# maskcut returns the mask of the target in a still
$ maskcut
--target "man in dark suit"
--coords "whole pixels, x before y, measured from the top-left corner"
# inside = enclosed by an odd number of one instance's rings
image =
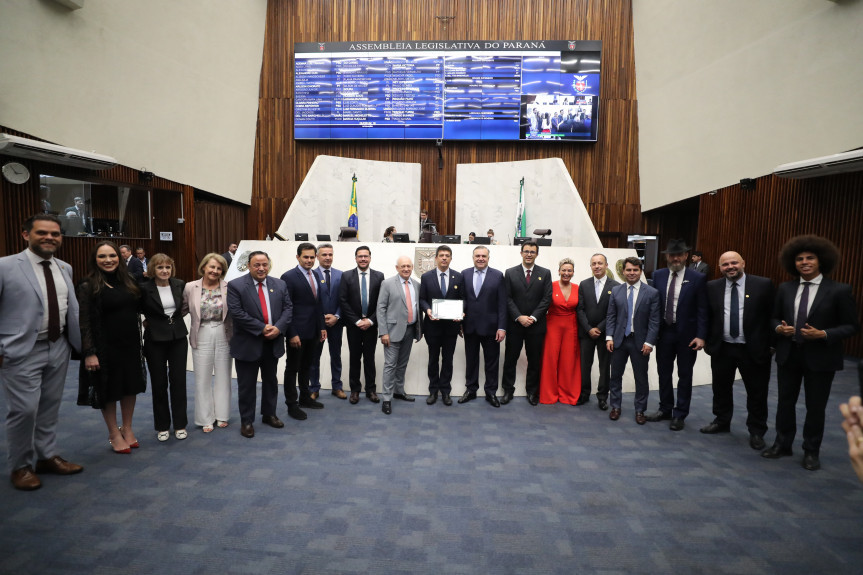
[[[375,351],[377,343],[376,312],[381,283],[384,279],[383,273],[370,269],[371,253],[368,246],[362,245],[355,249],[356,268],[342,274],[342,281],[339,287],[339,304],[346,329],[350,357],[349,366],[350,404],[358,403],[361,390],[360,371],[364,372],[366,395],[369,400],[375,403],[379,402],[376,387]]]
[[[747,425],[750,435],[750,447],[760,450],[765,448],[763,437],[767,429],[767,398],[774,336],[771,321],[774,299],[774,288],[770,279],[744,273],[745,262],[738,252],[729,251],[719,257],[719,268],[724,277],[707,283],[709,329],[705,350],[711,358],[714,421],[699,430],[703,433],[710,434],[729,432],[733,411],[733,384],[738,368],[741,374],[747,394]]]
[[[383,371],[382,394],[383,398],[382,411],[388,416],[392,411],[391,403],[393,398],[403,399],[407,397],[404,386],[406,369],[408,364],[413,342],[421,339],[423,334],[419,303],[420,284],[412,278],[413,264],[409,257],[403,256],[398,258],[396,266],[397,275],[382,281],[377,306],[378,334],[384,347],[385,362]]]
[[[435,260],[436,268],[421,275],[419,302],[421,312],[424,316],[422,320],[424,334],[428,348],[428,361],[429,395],[426,402],[429,406],[435,403],[440,392],[444,405],[448,406],[452,405],[451,394],[451,384],[453,369],[453,357],[461,327],[461,319],[456,321],[436,318],[433,313],[433,299],[463,300],[464,294],[463,274],[448,268],[452,258],[452,251],[447,245],[437,247]]]
[[[139,246],[135,251],[135,258],[140,262],[143,273],[143,276],[148,277],[148,260],[144,248]]]
[[[648,371],[649,357],[659,336],[660,316],[660,297],[658,291],[641,281],[643,263],[638,257],[627,257],[624,264],[624,284],[615,286],[609,299],[607,318],[606,350],[612,354],[611,376],[609,385],[611,405],[610,420],[615,421],[620,418],[622,399],[622,379],[628,358],[631,362],[636,388],[634,401],[635,421],[640,425],[646,424],[645,412],[649,393]]]
[[[611,354],[608,353],[605,341],[606,322],[609,298],[613,287],[620,283],[607,276],[608,263],[605,255],[598,253],[592,256],[590,260],[591,277],[579,283],[578,294],[577,316],[580,345],[580,355],[582,379],[580,397],[575,405],[583,405],[589,401],[591,386],[591,372],[594,359],[594,350],[598,358],[599,376],[596,395],[599,409],[608,410],[608,388]]]
[[[285,426],[276,415],[277,395],[278,390],[277,371],[278,358],[285,354],[284,336],[292,319],[292,304],[284,281],[268,275],[271,264],[268,255],[261,251],[252,251],[249,257],[249,273],[228,282],[227,304],[233,323],[233,333],[230,343],[231,356],[235,359],[238,385],[238,400],[241,422],[241,435],[251,439],[255,434],[253,424],[256,399],[257,377],[259,369],[261,376],[261,408],[262,422],[276,428]]]
[[[552,278],[549,270],[534,264],[538,253],[538,244],[534,241],[527,241],[521,246],[522,265],[507,269],[505,273],[505,283],[507,291],[507,307],[509,318],[506,343],[502,386],[504,393],[500,403],[504,405],[512,401],[515,387],[516,367],[523,346],[525,348],[527,359],[526,390],[528,402],[535,407],[539,401],[539,387],[543,346],[546,330],[546,314],[552,298]]]
[[[283,382],[288,415],[296,420],[305,420],[308,415],[299,408],[323,409],[324,405],[311,397],[311,393],[309,389],[310,369],[315,359],[319,345],[326,339],[326,332],[321,305],[318,281],[312,271],[316,258],[317,250],[313,244],[306,242],[298,244],[296,257],[299,265],[280,276],[287,287],[293,310],[292,320],[285,335],[288,345],[286,363]],[[299,385],[299,396],[296,390]]]
[[[236,243],[231,243],[229,246],[228,251],[221,255],[226,261],[229,268],[232,262],[233,257],[235,254],[238,247]]]
[[[62,244],[61,222],[55,215],[39,214],[27,219],[22,228],[22,236],[29,246],[24,251],[0,259],[0,380],[4,389],[7,409],[6,424],[7,461],[11,482],[17,490],[31,491],[42,487],[37,474],[69,475],[81,472],[84,468],[59,457],[56,431],[71,348],[80,351],[81,341],[78,314],[79,310],[72,280],[72,267],[53,256]]]
[[[776,420],[776,438],[774,444],[762,453],[766,459],[792,455],[792,445],[796,432],[796,404],[802,384],[805,389],[806,415],[803,430],[803,467],[808,470],[820,469],[819,453],[823,435],[826,408],[835,372],[844,368],[842,340],[855,334],[859,328],[857,309],[850,285],[833,281],[828,277],[841,257],[835,244],[824,238],[811,235],[803,235],[790,239],[780,252],[780,261],[787,272],[797,279],[780,284],[774,306],[772,324],[777,335],[776,353],[778,388],[778,400]]]
[[[126,245],[120,245],[120,252],[129,273],[138,283],[142,282],[144,278],[144,273],[143,266],[139,260],[132,253],[130,246]]]
[[[505,339],[507,322],[507,297],[503,274],[499,271],[489,267],[489,249],[484,246],[477,246],[473,251],[474,266],[463,271],[465,316],[463,324],[466,368],[465,372],[466,390],[458,402],[463,403],[476,398],[479,385],[479,355],[481,346],[484,359],[485,383],[484,388],[486,400],[494,407],[500,407],[500,402],[496,396],[499,373],[500,342]]]
[[[690,249],[682,239],[671,239],[665,251],[668,267],[656,271],[653,275],[654,286],[660,293],[662,319],[657,354],[657,367],[659,379],[660,397],[659,411],[646,417],[648,421],[672,420],[669,428],[673,431],[679,431],[685,428],[684,421],[689,412],[692,389],[692,376],[698,350],[704,347],[707,334],[707,315],[706,276],[686,267]],[[678,371],[677,404],[674,397],[673,373],[676,358]]]
[[[331,394],[340,399],[347,399],[341,377],[342,367],[341,354],[343,331],[339,301],[339,292],[342,275],[341,271],[332,267],[334,249],[331,243],[326,243],[318,245],[318,257],[319,267],[313,271],[320,287],[320,300],[327,334],[326,341],[329,350],[331,379]],[[316,352],[316,356],[310,369],[310,390],[312,399],[318,399],[321,386],[320,381],[320,360],[325,342],[320,342]]]
[[[691,262],[689,268],[697,272],[704,274],[705,276],[709,276],[709,267],[707,263],[702,260],[703,254],[699,251],[692,251]]]

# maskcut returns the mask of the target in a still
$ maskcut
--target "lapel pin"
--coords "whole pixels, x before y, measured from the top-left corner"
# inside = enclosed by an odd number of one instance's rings
[[[269,289],[270,293],[273,293],[274,290],[273,289]]]
[[[542,281],[542,277],[540,275],[538,278],[539,281]]]
[[[746,293],[745,298],[749,298],[750,297],[748,293],[747,295]]]

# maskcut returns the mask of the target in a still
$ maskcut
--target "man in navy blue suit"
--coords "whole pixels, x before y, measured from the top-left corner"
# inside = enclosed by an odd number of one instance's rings
[[[690,248],[683,239],[671,239],[665,251],[668,267],[656,271],[653,275],[654,287],[659,291],[661,308],[660,336],[657,352],[657,367],[659,380],[660,398],[659,411],[646,417],[648,421],[672,420],[669,427],[672,431],[679,431],[685,428],[684,420],[689,413],[692,390],[692,375],[698,351],[704,347],[708,332],[708,304],[706,288],[706,276],[686,267],[689,257]],[[677,362],[678,380],[676,405],[674,396],[673,375],[675,358]]]
[[[326,341],[329,349],[332,395],[344,400],[348,397],[343,390],[341,375],[342,368],[341,353],[343,330],[339,300],[339,290],[341,282],[342,272],[332,267],[334,249],[331,243],[319,244],[317,255],[319,267],[313,270],[320,289],[320,299],[327,334]],[[310,383],[309,387],[312,399],[318,399],[321,386],[320,381],[320,360],[324,345],[323,340],[317,347],[316,356],[310,369]]]
[[[296,257],[299,265],[280,276],[286,285],[293,308],[293,317],[286,334],[288,350],[283,382],[286,402],[289,416],[298,420],[304,420],[308,417],[301,407],[312,409],[323,409],[323,404],[312,398],[309,388],[310,370],[320,344],[327,336],[320,299],[320,289],[312,271],[316,258],[317,250],[313,244],[306,242],[298,244]],[[299,384],[299,396],[296,390]]]
[[[649,357],[659,336],[660,316],[660,298],[657,290],[641,281],[643,263],[638,257],[627,257],[624,262],[624,275],[625,283],[616,285],[611,291],[606,322],[606,349],[612,355],[609,385],[611,411],[608,417],[613,421],[620,419],[622,399],[622,378],[628,358],[631,362],[636,388],[634,402],[635,420],[640,426],[647,422],[645,415],[649,391],[648,373]]]
[[[233,280],[228,284],[227,303],[233,322],[233,335],[230,341],[231,356],[235,359],[238,385],[238,400],[241,422],[241,435],[251,439],[255,434],[253,424],[256,399],[257,375],[260,369],[262,384],[261,408],[262,422],[276,428],[285,426],[276,415],[276,405],[278,388],[277,371],[278,358],[285,354],[284,335],[292,319],[292,306],[284,281],[268,275],[271,264],[268,255],[261,251],[252,251],[249,256],[249,273]]]
[[[462,300],[464,291],[462,274],[449,268],[452,256],[452,249],[444,244],[436,249],[435,269],[425,272],[421,277],[419,308],[423,314],[423,331],[429,351],[428,367],[429,389],[427,404],[431,405],[435,403],[440,392],[444,405],[448,406],[452,405],[451,392],[451,384],[453,369],[453,357],[457,341],[461,328],[461,320],[453,320],[439,319],[434,316],[432,305],[434,299]]]
[[[466,366],[465,372],[466,390],[458,402],[463,403],[476,398],[479,385],[479,355],[481,346],[484,355],[485,378],[484,388],[486,400],[494,407],[501,407],[496,394],[498,388],[499,370],[500,344],[506,337],[507,313],[507,297],[503,274],[499,271],[489,267],[489,248],[480,245],[473,249],[474,266],[463,271],[465,316],[463,324]]]

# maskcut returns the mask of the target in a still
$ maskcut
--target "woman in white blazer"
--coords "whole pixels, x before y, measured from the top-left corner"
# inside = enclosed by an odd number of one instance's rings
[[[192,350],[193,366],[195,381],[195,424],[201,426],[206,434],[214,430],[214,424],[222,428],[228,426],[231,401],[231,381],[232,359],[230,355],[229,343],[233,330],[227,304],[227,283],[224,279],[228,268],[226,260],[220,254],[208,253],[202,260],[198,268],[201,279],[186,284],[183,294],[183,313],[191,314],[189,341]]]

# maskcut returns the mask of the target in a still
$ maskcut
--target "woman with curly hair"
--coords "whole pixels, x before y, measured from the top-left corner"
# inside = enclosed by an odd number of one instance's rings
[[[131,427],[137,395],[146,390],[146,377],[141,343],[140,304],[140,290],[121,261],[118,247],[111,241],[102,241],[95,246],[90,255],[87,275],[76,288],[80,309],[80,320],[83,360],[80,364],[78,404],[100,408],[108,430],[110,443],[115,453],[127,454],[140,446]],[[117,425],[117,402],[121,408],[122,426]]]
[[[825,422],[825,412],[835,372],[843,369],[843,340],[853,335],[858,329],[858,314],[850,285],[833,281],[828,277],[840,259],[839,251],[833,243],[824,238],[812,235],[802,235],[790,239],[781,250],[779,258],[782,266],[794,279],[779,286],[773,312],[773,323],[777,336],[776,353],[778,388],[778,402],[776,418],[776,438],[774,444],[762,453],[763,457],[771,459],[792,455],[792,445],[796,432],[796,405],[802,384],[805,391],[806,414],[803,430],[803,467],[808,470],[820,469],[819,453]]]

